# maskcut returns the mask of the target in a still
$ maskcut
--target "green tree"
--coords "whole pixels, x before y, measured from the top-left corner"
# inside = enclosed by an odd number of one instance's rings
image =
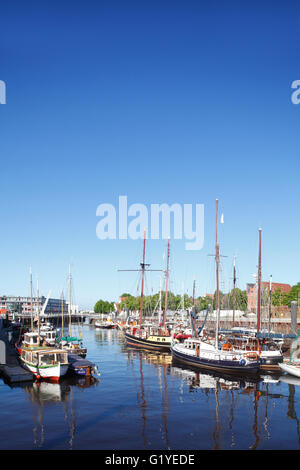
[[[235,290],[232,289],[229,295],[229,299],[230,309],[236,308],[234,309],[237,310],[246,311],[247,309],[248,303],[248,299],[246,291],[242,291],[241,289],[237,288],[235,288]]]
[[[279,286],[272,294],[272,305],[277,307],[282,305],[282,291],[280,287]]]
[[[209,309],[210,307],[213,303],[213,299],[209,296],[202,296],[204,297],[199,296],[197,299],[196,310],[196,312]]]
[[[114,311],[114,303],[112,302],[105,301],[101,299],[97,301],[94,307],[94,312],[97,313],[108,313],[112,311]]]
[[[300,283],[299,281],[296,285],[292,286],[291,290],[290,291],[286,296],[285,301],[286,299],[286,304],[290,306],[291,305],[291,301],[296,301],[298,304],[299,306],[300,296]]]

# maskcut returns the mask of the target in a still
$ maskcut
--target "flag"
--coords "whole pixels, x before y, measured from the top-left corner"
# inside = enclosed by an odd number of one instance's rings
[[[222,212],[220,223],[223,224],[224,222],[224,215]]]

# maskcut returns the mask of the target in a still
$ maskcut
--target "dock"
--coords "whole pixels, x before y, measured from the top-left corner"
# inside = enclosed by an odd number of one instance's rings
[[[0,374],[4,379],[10,383],[25,382],[34,382],[34,376],[31,372],[24,369],[20,364],[19,358],[16,350],[14,346],[14,334],[13,330],[9,327],[5,328],[5,327],[0,329]]]

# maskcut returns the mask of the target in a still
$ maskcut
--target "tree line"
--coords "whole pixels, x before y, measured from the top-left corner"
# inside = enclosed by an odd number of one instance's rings
[[[248,307],[248,300],[246,292],[238,288],[234,288],[228,293],[219,292],[219,300],[221,309],[246,311]],[[283,306],[290,306],[292,301],[297,301],[299,306],[300,292],[300,282],[291,287],[290,293],[283,292],[281,288],[277,288],[272,294],[272,305],[276,307]],[[193,299],[184,293],[184,303],[181,295],[168,291],[167,298],[167,309],[173,311],[182,309],[182,307],[186,310],[190,309],[193,305]],[[120,296],[121,300],[118,305],[118,310],[139,311],[141,296],[133,296],[128,293],[124,293]],[[208,309],[216,309],[216,291],[213,297],[209,296],[198,296],[195,300],[195,308],[196,312]],[[143,296],[143,309],[145,313],[149,312],[158,311],[160,302],[160,291],[153,295]],[[94,313],[109,313],[115,311],[115,303],[99,299],[94,307]],[[269,292],[268,288],[263,288],[261,295],[262,305],[268,305],[269,301]],[[163,311],[165,304],[165,292],[161,291],[161,306]]]
[[[246,292],[236,288],[234,295],[232,290],[229,294],[224,294],[220,291],[220,308],[225,309],[233,309],[247,310],[247,297]],[[168,291],[167,296],[167,309],[173,311],[177,311],[182,309],[187,310],[193,306],[193,299],[186,294],[184,296]],[[143,310],[145,314],[155,311],[159,311],[160,305],[163,311],[165,307],[165,292],[161,291],[151,295],[143,296]],[[137,311],[141,310],[140,309],[141,296],[134,296],[128,293],[124,293],[120,296],[121,300],[118,304],[118,310]],[[196,312],[203,310],[216,308],[216,292],[213,298],[210,296],[200,296],[195,299],[195,308]],[[102,300],[98,300],[94,308],[95,313],[108,313],[115,310],[114,303]]]

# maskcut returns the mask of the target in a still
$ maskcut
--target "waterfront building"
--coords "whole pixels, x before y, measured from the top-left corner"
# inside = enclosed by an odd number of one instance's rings
[[[256,311],[257,305],[257,284],[255,283],[247,283],[246,286],[246,292],[248,300],[248,310],[252,311],[252,312]],[[271,290],[273,294],[277,289],[281,289],[282,292],[287,294],[291,290],[291,286],[289,284],[281,283],[276,283],[272,282],[272,286]],[[264,292],[265,293],[267,298],[269,291],[269,282],[263,282],[261,283],[262,287],[262,296]]]
[[[34,317],[38,311],[42,314],[49,315],[53,315],[58,316],[62,314],[67,315],[68,313],[68,302],[61,299],[49,298],[45,306],[46,297],[42,296],[38,298],[36,297],[30,298],[32,297],[10,296],[0,296],[0,312],[4,314],[4,313],[13,314],[18,314],[22,316],[31,316],[31,303],[32,305],[32,309]],[[78,305],[71,305],[71,312],[73,315],[78,314],[79,310]]]

